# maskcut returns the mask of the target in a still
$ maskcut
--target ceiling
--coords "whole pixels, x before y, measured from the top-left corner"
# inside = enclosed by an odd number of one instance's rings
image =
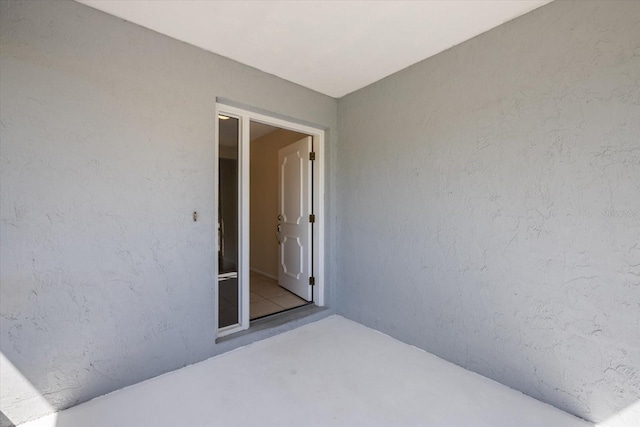
[[[232,59],[333,97],[341,97],[545,4],[552,0],[441,0],[419,1],[274,1],[140,0],[76,0],[82,3],[166,35]]]

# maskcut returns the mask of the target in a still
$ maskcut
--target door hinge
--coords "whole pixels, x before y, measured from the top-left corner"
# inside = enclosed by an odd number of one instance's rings
[[[315,277],[311,276],[309,278],[309,284],[310,286],[314,286],[315,284]]]
[[[310,214],[309,217],[309,222],[314,224],[316,219],[315,214]]]
[[[316,160],[316,153],[314,152],[310,152],[309,155],[309,160],[312,161]]]

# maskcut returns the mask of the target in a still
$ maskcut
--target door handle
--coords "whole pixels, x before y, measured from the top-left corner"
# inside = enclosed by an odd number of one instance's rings
[[[275,234],[277,241],[278,239],[278,244],[282,244],[283,242],[282,238],[281,227],[282,215],[278,215],[278,221],[277,230]]]

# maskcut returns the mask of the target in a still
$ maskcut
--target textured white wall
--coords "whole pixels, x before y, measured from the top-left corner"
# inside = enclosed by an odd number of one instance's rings
[[[218,96],[328,127],[328,147],[335,143],[336,100],[166,37],[73,2],[0,2],[1,216],[0,260],[1,280],[0,309],[0,351],[30,385],[20,389],[37,391],[42,396],[10,394],[17,389],[3,379],[2,412],[15,423],[41,415],[46,405],[35,405],[44,397],[53,408],[61,408],[214,355],[230,345],[214,345],[214,275],[216,259],[214,204],[214,106]],[[329,148],[327,176],[332,177],[331,160],[333,154]],[[192,222],[192,211],[199,211],[198,222]],[[326,194],[333,194],[331,181]],[[330,266],[328,283],[333,283]]]
[[[338,220],[338,310],[342,314],[587,419],[601,421],[640,401],[640,1],[578,2],[557,1],[339,100]],[[640,425],[637,406],[626,425]]]

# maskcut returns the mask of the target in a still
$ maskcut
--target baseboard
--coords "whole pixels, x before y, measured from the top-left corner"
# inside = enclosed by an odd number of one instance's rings
[[[277,281],[278,279],[279,278],[275,276],[267,273],[255,268],[251,267],[250,270],[254,272],[262,275],[275,280]]]

